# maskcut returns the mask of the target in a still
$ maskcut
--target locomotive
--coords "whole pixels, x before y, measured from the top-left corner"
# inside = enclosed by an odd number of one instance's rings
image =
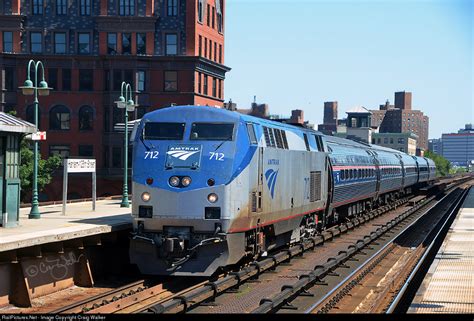
[[[209,276],[222,268],[231,267],[247,259],[255,259],[278,247],[287,245],[315,235],[328,227],[361,214],[365,211],[390,202],[434,180],[436,167],[431,159],[408,155],[396,150],[325,135],[311,129],[259,118],[213,107],[193,106],[176,106],[147,113],[136,126],[133,133],[132,202],[133,231],[130,246],[130,259],[144,274],[159,275]]]

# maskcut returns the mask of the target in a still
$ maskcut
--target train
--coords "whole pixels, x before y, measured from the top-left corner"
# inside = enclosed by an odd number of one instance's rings
[[[141,273],[149,275],[210,276],[219,271],[224,271],[266,255],[275,249],[293,244],[322,232],[326,228],[345,221],[374,208],[394,201],[434,181],[436,168],[432,159],[408,155],[393,149],[326,135],[309,128],[255,117],[215,107],[195,106],[175,106],[146,113],[133,129],[132,202],[133,229],[129,250],[130,262],[137,265]]]

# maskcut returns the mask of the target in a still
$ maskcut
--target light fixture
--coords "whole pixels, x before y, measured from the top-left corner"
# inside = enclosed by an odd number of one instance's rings
[[[187,187],[188,186],[189,186],[191,182],[191,178],[187,176],[183,178],[182,178],[181,182],[183,186]]]
[[[207,198],[210,203],[214,203],[217,202],[218,198],[217,194],[213,193],[212,193],[210,194],[209,194]]]
[[[169,184],[174,187],[177,187],[179,185],[180,181],[178,177],[176,176],[172,176],[169,180]]]
[[[52,89],[53,88],[49,88],[47,82],[44,80],[40,82],[38,89],[38,94],[41,96],[48,96],[49,94],[50,89]]]
[[[141,194],[141,198],[144,202],[148,202],[151,198],[151,197],[150,193],[146,192],[144,192]]]
[[[24,86],[18,87],[23,90],[22,91],[23,95],[33,95],[34,93],[34,89],[35,89],[31,80],[29,79],[28,79],[24,82]]]
[[[118,108],[124,108],[126,107],[125,98],[122,96],[120,96],[118,101],[115,101],[115,104],[116,102]]]

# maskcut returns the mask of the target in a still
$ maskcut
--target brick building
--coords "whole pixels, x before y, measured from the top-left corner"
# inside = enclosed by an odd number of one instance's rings
[[[323,124],[319,124],[318,127],[318,131],[320,131],[325,134],[332,135],[332,133],[336,132],[337,128],[338,106],[338,102],[336,101],[332,101],[334,102],[324,102],[324,111]]]
[[[57,0],[1,0],[0,10],[0,111],[16,110],[18,117],[33,121],[32,96],[23,96],[17,86],[22,86],[26,76],[26,67],[29,59],[41,60],[45,66],[47,83],[54,89],[49,96],[40,97],[40,114],[39,129],[47,132],[48,141],[40,143],[41,155],[58,153],[66,157],[95,157],[98,165],[98,177],[97,188],[99,196],[121,193],[123,136],[114,131],[114,124],[123,122],[123,110],[119,110],[114,103],[119,97],[121,81],[128,81],[138,93],[134,93],[134,99],[140,105],[129,119],[140,118],[145,112],[175,104],[180,105],[190,104],[216,106],[223,106],[225,74],[231,69],[224,65],[224,38],[225,0],[79,0],[75,1]],[[71,176],[69,198],[89,197],[90,191],[84,190],[83,177]],[[61,199],[61,177],[56,177],[54,182],[40,194],[40,200]]]
[[[428,142],[429,116],[424,115],[422,111],[412,109],[412,94],[409,92],[395,92],[395,105],[390,105],[388,101],[383,105],[380,105],[379,110],[371,110],[372,114],[372,127],[379,127],[379,133],[404,133],[409,132],[413,133],[419,137],[417,146],[423,150],[428,150]]]

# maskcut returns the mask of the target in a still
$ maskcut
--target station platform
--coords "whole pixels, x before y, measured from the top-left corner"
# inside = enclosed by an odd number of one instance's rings
[[[44,206],[40,206],[41,219],[28,219],[30,208],[24,208],[20,209],[20,215],[19,226],[10,228],[0,228],[0,252],[15,250],[28,247],[78,238],[107,233],[128,229],[132,227],[131,208],[120,208],[120,200],[101,200],[96,202],[96,210],[92,212],[92,202],[87,202],[69,203],[67,206],[66,215],[62,215],[62,204]]]
[[[458,214],[450,228],[446,237],[427,273],[410,306],[407,313],[463,313],[470,314],[474,313],[474,188],[471,188]]]

